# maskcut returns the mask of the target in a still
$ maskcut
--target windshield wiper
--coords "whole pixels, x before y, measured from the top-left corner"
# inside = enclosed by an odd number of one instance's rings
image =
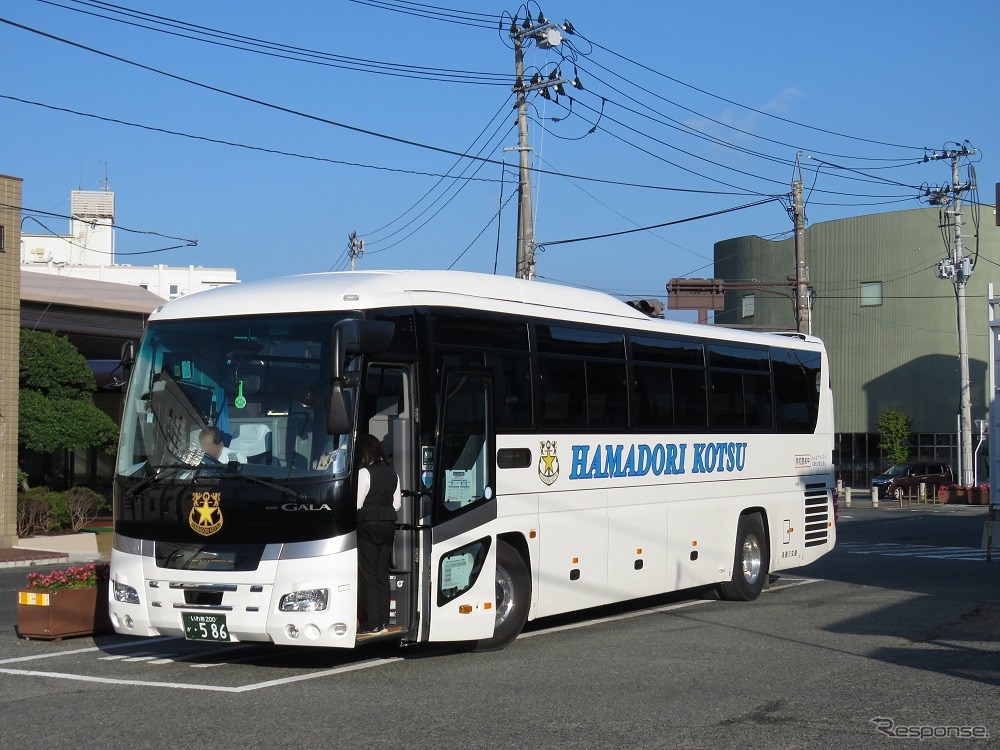
[[[304,495],[286,486],[280,485],[251,475],[245,474],[235,469],[232,464],[240,466],[244,465],[237,462],[231,462],[227,465],[230,471],[220,475],[226,478],[236,478],[276,490],[299,501],[305,502],[309,499]],[[219,476],[218,469],[212,475]]]
[[[136,484],[125,493],[125,498],[131,498],[150,485],[163,480],[169,475],[181,470],[191,470],[199,467],[181,463],[177,464],[162,465],[155,468],[155,473]]]
[[[181,470],[186,470],[193,473],[191,479],[197,479],[199,475],[206,473],[213,477],[236,478],[270,488],[289,496],[298,501],[307,502],[309,498],[291,488],[264,480],[254,476],[242,473],[239,468],[244,465],[237,462],[231,462],[227,464],[201,464],[192,466],[188,464],[176,464],[157,466],[155,474],[146,478],[131,488],[125,493],[125,497],[130,499],[152,484],[164,480],[169,476]]]

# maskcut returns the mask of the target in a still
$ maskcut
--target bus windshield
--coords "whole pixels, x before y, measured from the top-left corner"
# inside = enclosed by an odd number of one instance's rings
[[[350,435],[327,435],[324,402],[330,388],[330,345],[332,326],[345,315],[327,314],[227,317],[150,323],[138,353],[124,410],[117,473],[127,481],[148,479],[162,469],[221,464],[244,475],[288,481],[310,477],[345,477],[350,467]],[[162,474],[167,481],[182,479],[190,473],[179,471]],[[352,388],[346,388],[348,404],[355,403]]]

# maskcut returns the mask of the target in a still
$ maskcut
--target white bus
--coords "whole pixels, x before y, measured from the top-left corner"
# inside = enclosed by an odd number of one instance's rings
[[[832,404],[823,343],[811,336],[763,334],[655,320],[602,293],[459,271],[321,273],[232,286],[176,299],[151,315],[131,372],[115,480],[110,612],[118,633],[232,642],[252,641],[348,648],[368,641],[473,641],[479,650],[501,648],[517,636],[527,620],[688,588],[714,586],[725,599],[755,600],[771,572],[811,563],[835,544]],[[405,496],[393,549],[391,623],[383,634],[359,636],[353,442],[365,432],[379,437],[400,477]],[[217,426],[225,443],[224,465],[204,465],[198,435]]]

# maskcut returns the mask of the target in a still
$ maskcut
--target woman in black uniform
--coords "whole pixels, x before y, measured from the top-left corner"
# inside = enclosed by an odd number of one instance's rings
[[[359,601],[360,634],[382,633],[389,623],[390,605],[389,572],[397,512],[401,506],[400,482],[378,439],[371,435],[366,435],[358,440],[357,526],[358,563],[360,584]]]

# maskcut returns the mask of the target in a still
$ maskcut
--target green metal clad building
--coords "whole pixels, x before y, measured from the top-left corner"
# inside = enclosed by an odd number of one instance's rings
[[[805,251],[812,295],[812,333],[823,339],[830,355],[837,430],[836,457],[840,478],[854,486],[866,486],[871,476],[886,468],[877,447],[877,419],[888,408],[910,417],[915,435],[912,458],[945,460],[957,467],[957,419],[960,387],[955,285],[938,277],[938,262],[949,253],[937,207],[862,216],[815,224],[805,230]],[[724,311],[715,313],[715,324],[770,330],[795,330],[793,287],[788,284],[795,267],[793,238],[774,242],[754,235],[715,243],[715,277],[727,282]],[[988,406],[988,284],[993,281],[1000,296],[1000,234],[993,206],[964,206],[964,255],[978,260],[966,290],[973,423],[986,418]],[[979,449],[979,476],[984,478],[986,442]],[[973,448],[977,448],[979,429],[973,428]]]

